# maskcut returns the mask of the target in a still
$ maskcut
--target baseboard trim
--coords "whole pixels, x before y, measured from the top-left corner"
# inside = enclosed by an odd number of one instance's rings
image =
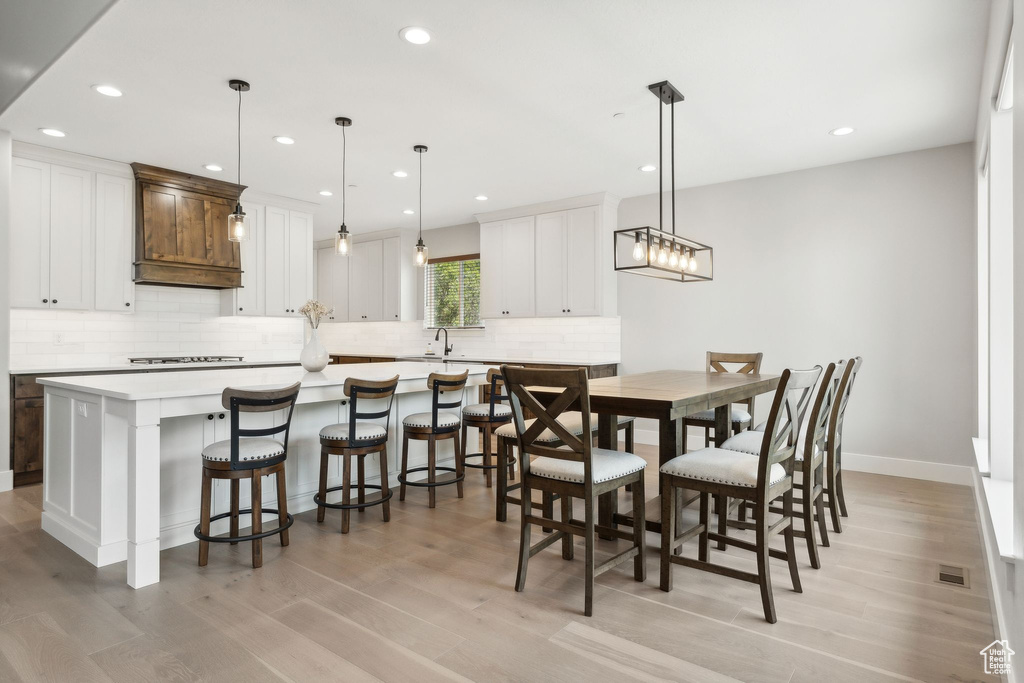
[[[0,492],[12,490],[14,481],[13,470],[9,470],[5,471],[0,471]]]
[[[961,466],[898,458],[843,452],[843,469],[854,471],[972,486],[974,467]],[[658,434],[655,430],[637,429],[635,433],[635,442],[650,445],[658,445]],[[689,434],[687,444],[689,450],[704,448],[704,439],[702,435]]]

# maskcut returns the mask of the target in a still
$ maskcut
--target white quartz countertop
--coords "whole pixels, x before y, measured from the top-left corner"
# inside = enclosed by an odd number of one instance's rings
[[[227,387],[254,389],[287,386],[301,380],[302,387],[325,387],[342,385],[349,376],[372,380],[385,379],[398,375],[402,381],[425,380],[431,372],[454,374],[467,370],[471,376],[485,374],[489,367],[485,365],[468,365],[416,362],[375,363],[338,365],[329,366],[319,373],[308,373],[300,366],[253,368],[228,368],[180,371],[168,373],[125,373],[102,375],[40,377],[39,384],[125,400],[143,400],[218,395]],[[425,381],[421,390],[426,390]]]
[[[125,363],[116,365],[104,366],[39,367],[19,368],[13,368],[8,371],[10,375],[31,375],[75,373],[83,372],[100,373],[177,371],[185,369],[191,370],[229,368],[237,368],[237,366],[275,366],[288,365],[299,366],[298,361],[275,361],[271,360],[259,361],[244,361],[240,363],[234,362],[184,363],[151,364],[133,364]]]

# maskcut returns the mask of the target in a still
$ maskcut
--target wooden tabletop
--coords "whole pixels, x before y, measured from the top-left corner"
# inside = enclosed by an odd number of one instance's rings
[[[591,407],[593,412],[666,419],[677,419],[683,416],[772,391],[777,387],[780,379],[778,375],[725,373],[710,373],[705,371],[670,370],[648,372],[589,380]]]

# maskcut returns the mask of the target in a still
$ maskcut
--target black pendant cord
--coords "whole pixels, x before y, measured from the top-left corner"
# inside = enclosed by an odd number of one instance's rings
[[[238,90],[238,103],[237,126],[237,183],[240,187],[240,170],[241,166],[240,161],[241,156],[240,149],[240,132],[241,110],[241,87]]]
[[[422,164],[423,152],[419,152],[419,175],[418,179],[419,189],[419,200],[418,198],[419,206],[418,214],[419,226],[418,240],[422,243]]]
[[[342,226],[344,226],[346,222],[346,188],[347,190],[346,179],[347,153],[347,144],[346,127],[342,125],[343,137],[343,154],[342,183],[342,203],[343,215]]]
[[[676,211],[675,204],[676,200],[675,193],[675,169],[674,165],[675,151],[674,140],[675,142],[674,127],[674,110],[675,98],[673,97],[670,107],[670,140],[671,190],[671,214],[672,234],[676,235]]]
[[[659,162],[658,166],[659,176],[659,230],[663,230],[663,211],[664,207],[663,188],[663,176],[664,172],[663,157],[663,105],[659,100]],[[662,88],[662,96],[664,93],[664,88]]]

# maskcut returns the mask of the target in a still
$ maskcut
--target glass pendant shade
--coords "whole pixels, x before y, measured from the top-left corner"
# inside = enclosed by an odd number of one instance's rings
[[[350,234],[343,223],[335,238],[335,254],[342,256],[348,256],[351,248]]]
[[[232,242],[242,242],[249,240],[249,232],[247,228],[247,224],[246,215],[242,209],[241,205],[237,203],[234,213],[230,214],[228,218],[228,239]]]
[[[428,260],[428,249],[424,243],[422,237],[422,218],[423,176],[422,163],[423,155],[429,148],[424,145],[418,144],[413,147],[413,151],[419,155],[419,211],[418,215],[419,221],[419,227],[418,240],[415,247],[414,263],[418,267],[426,267]]]
[[[415,248],[415,264],[419,267],[423,267],[427,264],[428,258],[428,249],[421,237],[418,241]]]

